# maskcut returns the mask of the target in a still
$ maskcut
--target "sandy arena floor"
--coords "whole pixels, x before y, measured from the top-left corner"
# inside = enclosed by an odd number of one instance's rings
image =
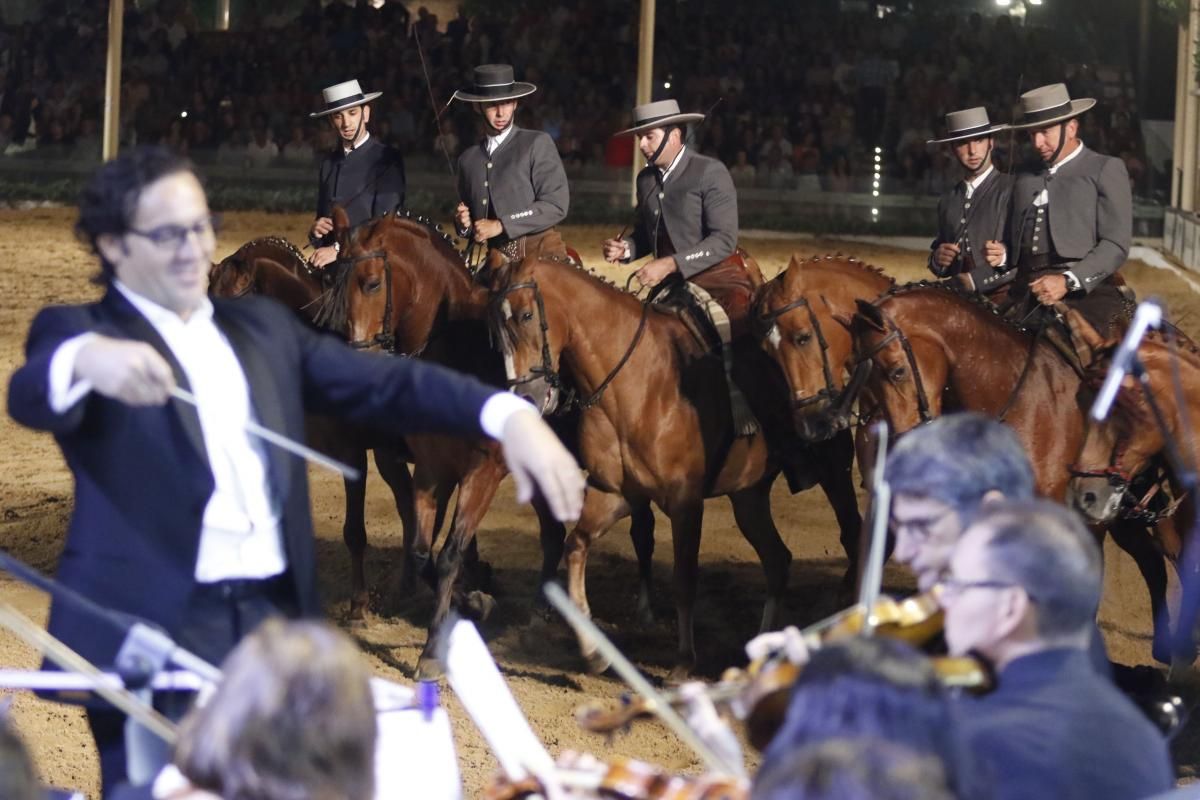
[[[642,723],[610,740],[579,730],[571,712],[581,701],[617,696],[624,688],[615,680],[582,675],[569,630],[559,622],[546,623],[530,613],[540,555],[535,520],[528,508],[517,506],[506,481],[480,530],[480,555],[494,566],[498,609],[482,629],[517,698],[538,734],[554,754],[566,748],[634,757],[686,772],[698,766],[691,752],[656,723]],[[94,298],[99,290],[88,281],[96,264],[71,236],[72,209],[0,210],[0,371],[7,375],[21,362],[24,339],[33,314],[45,304],[81,302]],[[70,477],[50,436],[24,430],[0,413],[0,435],[9,443],[0,458],[0,545],[42,570],[53,571],[61,548],[73,490]],[[752,550],[735,529],[727,502],[710,502],[702,548],[697,634],[702,673],[716,677],[725,666],[741,663],[740,645],[756,631],[765,582]],[[600,541],[590,562],[589,591],[593,612],[636,663],[656,679],[664,676],[674,644],[674,618],[669,589],[670,563],[669,528],[660,517],[656,569],[656,624],[647,630],[634,621],[635,565],[625,523]],[[836,611],[836,587],[844,566],[832,513],[818,491],[790,497],[779,482],[774,515],[795,559],[783,620],[801,625]],[[97,761],[82,716],[74,707],[49,704],[22,693],[14,698],[13,713],[47,783],[98,795]],[[1114,659],[1128,664],[1151,663],[1149,605],[1144,585],[1131,559],[1109,545],[1102,627]],[[432,608],[431,594],[425,589],[398,618],[375,618],[354,633],[378,673],[405,682],[413,672]],[[925,277],[925,255],[889,247],[821,239],[748,238],[742,241],[770,277],[794,254],[849,253],[876,264],[903,281]],[[342,489],[338,480],[314,471],[312,492],[323,590],[330,616],[338,621],[347,608],[350,563],[341,543]],[[369,579],[376,590],[394,577],[402,556],[399,523],[384,483],[372,474],[368,495]],[[1133,262],[1123,272],[1140,295],[1159,295],[1192,336],[1200,335],[1200,296],[1172,272]],[[221,258],[252,237],[275,233],[302,243],[307,221],[306,215],[228,214],[216,254]],[[479,797],[496,762],[454,698],[448,696],[467,797]],[[0,597],[44,623],[47,601],[41,594],[0,576]],[[598,242],[615,231],[596,227],[568,227],[563,233],[591,265],[601,264]],[[1193,777],[1200,766],[1200,724],[1193,724],[1174,746],[1182,777]],[[32,668],[38,661],[33,652],[7,633],[0,633],[0,667]],[[888,569],[886,586],[904,592],[912,583],[901,570]]]

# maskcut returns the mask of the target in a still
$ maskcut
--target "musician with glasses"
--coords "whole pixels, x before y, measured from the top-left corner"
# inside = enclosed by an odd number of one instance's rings
[[[969,748],[985,768],[995,800],[1039,797],[1132,800],[1173,786],[1174,774],[1167,746],[1161,734],[1117,688],[1095,670],[1088,653],[1102,587],[1101,556],[1094,537],[1075,514],[1059,505],[1042,500],[987,505],[954,546],[947,571],[940,581],[947,644],[952,655],[980,655],[994,665],[997,672],[996,689],[985,696],[960,698],[962,731]]]
[[[138,148],[101,167],[80,196],[77,233],[99,256],[105,293],[99,302],[43,309],[32,322],[24,364],[11,376],[8,411],[20,424],[54,434],[73,475],[77,493],[57,579],[103,606],[147,619],[165,630],[179,645],[217,664],[241,637],[268,616],[317,616],[315,551],[304,461],[247,433],[251,421],[291,438],[303,438],[305,412],[331,415],[393,435],[427,431],[499,438],[524,500],[538,487],[559,518],[578,517],[584,484],[578,466],[532,407],[515,397],[421,360],[375,358],[311,329],[289,310],[266,298],[208,299],[208,276],[216,243],[208,201],[190,163],[163,148]],[[113,664],[125,633],[56,598],[50,610],[49,631],[103,668]],[[124,720],[114,709],[92,707],[87,714],[98,744],[105,794],[126,776]],[[192,393],[194,405],[172,394],[177,387]]]

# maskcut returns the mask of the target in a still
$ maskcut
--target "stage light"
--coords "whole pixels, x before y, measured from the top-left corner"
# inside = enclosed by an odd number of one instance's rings
[[[187,118],[189,113],[185,110],[180,113],[181,118]]]
[[[672,87],[670,81],[665,81],[663,85],[664,89],[668,90]]]
[[[878,155],[882,153],[882,148],[876,145],[875,150],[875,154]]]
[[[1004,7],[1009,7],[1011,4],[1011,0],[996,0],[997,6]]]

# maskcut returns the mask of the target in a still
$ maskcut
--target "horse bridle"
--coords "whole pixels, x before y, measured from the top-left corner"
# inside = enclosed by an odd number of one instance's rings
[[[544,299],[535,280],[512,284],[497,292],[489,302],[489,317],[494,347],[498,345],[503,348],[506,335],[503,325],[506,314],[503,308],[509,294],[515,291],[526,289],[532,290],[537,309],[541,340],[541,364],[530,368],[525,377],[513,375],[505,380],[510,391],[541,378],[564,398],[570,396],[574,390],[563,379],[560,372],[554,369],[549,344],[549,328]],[[643,303],[638,327],[630,344],[622,357],[593,393],[585,398],[574,400],[582,411],[589,409],[598,403],[608,387],[629,360],[643,335],[648,319],[649,303]],[[570,405],[569,401],[559,405],[561,410]]]
[[[880,316],[891,330],[888,334],[867,351],[860,353],[858,357],[858,362],[868,362],[877,354],[893,341],[899,341],[904,352],[910,368],[916,390],[921,425],[929,424],[934,418],[931,413],[920,370],[912,348],[908,338],[889,316],[879,307]],[[891,295],[885,295],[885,299]]]
[[[814,394],[804,398],[792,398],[793,408],[800,409],[827,399],[831,402],[835,401],[839,393],[834,383],[834,377],[828,353],[828,343],[823,333],[819,320],[807,298],[802,296],[797,299],[768,313],[758,315],[758,322],[763,332],[760,338],[768,338],[773,333],[779,335],[778,319],[792,311],[801,308],[806,310],[820,349],[825,386]]]
[[[1101,469],[1088,470],[1082,469],[1074,462],[1068,465],[1068,471],[1072,478],[1100,478],[1105,480],[1113,490],[1121,494],[1119,509],[1121,519],[1140,521],[1147,524],[1154,524],[1165,518],[1172,517],[1186,495],[1181,495],[1167,503],[1160,511],[1151,511],[1150,506],[1151,501],[1162,489],[1166,476],[1159,465],[1157,479],[1151,482],[1146,492],[1138,500],[1130,491],[1137,476],[1128,470],[1121,467],[1120,463],[1128,447],[1128,434],[1122,434],[1116,439],[1108,465]]]
[[[384,277],[385,307],[381,332],[371,338],[347,341],[350,347],[356,349],[367,349],[378,346],[390,355],[395,353],[396,342],[393,321],[392,271],[388,259],[387,250],[378,250],[354,256],[339,257],[334,263],[337,269],[350,271],[358,262],[375,259],[382,259],[384,263]],[[342,279],[351,280],[353,276],[347,273]]]

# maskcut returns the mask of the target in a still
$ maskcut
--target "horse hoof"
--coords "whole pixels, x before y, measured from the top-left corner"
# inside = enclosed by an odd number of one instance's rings
[[[444,675],[444,671],[439,661],[433,657],[423,656],[419,659],[414,676],[415,680],[423,681],[440,680]]]
[[[476,622],[483,622],[491,615],[497,606],[497,602],[492,596],[481,591],[472,591],[465,597],[463,610],[471,616]]]
[[[493,569],[489,563],[484,561],[480,561],[475,564],[468,567],[469,584],[480,590],[490,592],[492,588],[493,576]]]
[[[611,666],[611,662],[597,650],[590,653],[583,654],[587,667],[588,672],[594,675],[600,675],[606,672]]]
[[[673,686],[679,685],[691,679],[694,667],[693,663],[680,663],[673,667],[666,679],[666,683]]]

